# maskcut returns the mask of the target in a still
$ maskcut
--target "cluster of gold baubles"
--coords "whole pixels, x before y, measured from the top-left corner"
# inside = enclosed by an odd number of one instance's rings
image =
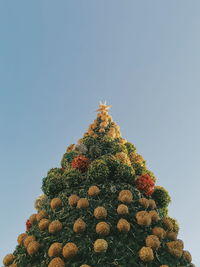
[[[190,263],[192,260],[190,253],[183,250],[183,242],[177,239],[177,233],[173,231],[173,224],[167,217],[162,220],[165,230],[161,227],[154,227],[151,234],[145,238],[145,246],[139,250],[139,257],[144,262],[151,262],[154,258],[154,252],[160,247],[162,240],[166,237],[171,240],[171,241],[166,244],[169,252],[176,257],[180,257],[183,256]],[[69,259],[76,255],[78,251],[77,245],[71,242],[64,245],[64,246],[60,243],[55,242],[48,248],[48,256],[52,259],[48,266],[48,267],[52,267],[56,266],[60,267],[64,267],[64,261],[59,257],[60,253],[65,259]],[[136,213],[135,217],[137,224],[142,227],[149,226],[154,222],[161,220],[156,210],[156,203],[153,199],[140,198],[138,203],[146,209]],[[30,223],[38,223],[38,228],[42,231],[47,230],[51,234],[61,231],[63,227],[62,223],[59,220],[49,221],[47,212],[45,210],[41,210],[36,214],[31,215],[29,219]],[[29,255],[32,255],[38,252],[40,246],[34,235],[30,236],[26,233],[21,233],[18,238],[18,244],[25,247]],[[132,192],[129,190],[121,190],[118,195],[118,200],[122,203],[117,206],[116,212],[120,215],[125,215],[129,213],[128,205],[134,200]],[[85,209],[89,207],[89,200],[86,198],[81,198],[77,195],[74,194],[68,197],[68,203],[71,207],[75,207],[79,209]],[[101,221],[96,224],[96,233],[101,236],[105,236],[109,235],[111,226],[110,224],[104,221]],[[108,244],[106,240],[102,238],[95,240],[93,248],[96,253],[105,252],[108,248]],[[119,232],[126,233],[130,231],[132,225],[125,218],[120,218],[116,226]],[[99,220],[107,218],[108,213],[105,207],[99,206],[94,209],[93,214],[95,218]],[[82,218],[78,218],[73,225],[73,231],[76,233],[80,233],[85,231],[87,226]],[[9,253],[4,259],[4,266],[16,267],[18,266],[14,263],[15,256]],[[50,203],[51,210],[56,210],[62,207],[62,200],[59,198],[53,198]],[[93,185],[89,187],[87,192],[90,197],[98,195],[101,192],[98,186]],[[148,208],[152,209],[149,211],[145,210]],[[85,267],[90,265],[80,265]],[[164,267],[168,265],[163,265],[160,267]]]

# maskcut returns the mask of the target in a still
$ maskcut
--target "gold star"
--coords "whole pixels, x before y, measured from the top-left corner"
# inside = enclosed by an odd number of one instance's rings
[[[111,105],[107,105],[106,102],[106,100],[103,104],[100,100],[99,109],[95,111],[100,111],[100,112],[104,111],[108,111],[111,107]]]

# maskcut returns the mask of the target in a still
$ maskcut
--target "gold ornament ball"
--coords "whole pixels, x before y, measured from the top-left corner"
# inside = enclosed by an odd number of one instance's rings
[[[172,231],[171,232],[167,232],[167,238],[173,241],[177,240],[177,233]]]
[[[106,240],[102,239],[97,239],[94,243],[94,251],[98,253],[105,252],[107,250],[108,246],[108,244]]]
[[[78,196],[74,194],[75,195],[71,195],[68,199],[68,204],[71,206],[76,206],[79,199],[80,199],[79,196]]]
[[[149,262],[153,260],[154,258],[153,250],[149,247],[142,247],[139,252],[139,256],[142,261],[145,262]]]
[[[154,210],[150,211],[149,210],[149,214],[151,218],[152,222],[156,222],[160,220],[159,214]]]
[[[49,247],[48,252],[48,256],[50,257],[54,257],[59,255],[62,251],[62,244],[57,242],[54,243]]]
[[[158,249],[159,248],[161,243],[158,237],[154,235],[150,235],[146,238],[145,242],[147,247],[149,247],[153,249],[154,250]]]
[[[192,261],[192,257],[189,251],[183,251],[183,256],[187,262],[191,263]]]
[[[96,233],[100,235],[108,235],[110,232],[110,227],[108,223],[104,222],[99,222],[96,226]]]
[[[118,200],[124,203],[126,203],[130,204],[132,202],[133,198],[133,196],[130,190],[123,190],[121,191],[120,192],[118,198]]]
[[[117,229],[121,232],[129,232],[130,230],[130,223],[125,219],[120,219],[117,224]]]
[[[29,218],[30,223],[32,224],[36,222],[37,222],[37,220],[36,215],[38,214],[32,214]]]
[[[90,265],[84,264],[79,267],[92,267]]]
[[[140,198],[139,201],[140,205],[141,205],[146,208],[150,207],[149,206],[149,200],[145,198]]]
[[[151,222],[151,217],[147,211],[140,211],[136,213],[136,219],[138,224],[142,226],[148,226],[150,225],[152,221]]]
[[[36,241],[36,240],[35,236],[28,236],[24,239],[23,243],[26,248],[27,248],[30,242],[35,241]]]
[[[88,195],[91,196],[95,196],[99,194],[100,192],[100,191],[99,187],[95,186],[90,186],[92,187],[89,187],[88,191]]]
[[[164,229],[160,227],[154,227],[152,230],[153,235],[156,235],[160,240],[166,237],[166,233]]]
[[[173,224],[169,218],[164,218],[162,221],[164,226],[167,230],[172,231],[173,229]]]
[[[76,220],[73,226],[73,231],[77,233],[80,233],[85,231],[86,227],[86,223],[80,218]]]
[[[77,208],[82,209],[89,207],[89,202],[87,198],[80,198],[77,203]]]
[[[149,208],[154,209],[156,208],[156,202],[152,199],[147,200],[149,201]]]
[[[65,263],[64,262],[61,258],[57,257],[53,259],[52,259],[49,264],[48,267],[65,267]]]
[[[45,210],[41,210],[36,216],[37,221],[39,221],[44,218],[47,218],[48,216],[47,212]]]
[[[64,257],[64,258],[68,259],[73,257],[77,254],[78,250],[78,247],[76,246],[77,245],[71,242],[67,243],[63,248],[62,253]]]
[[[60,198],[54,198],[53,200],[52,198],[50,205],[52,210],[53,208],[53,210],[59,208],[62,204],[62,202]]]
[[[107,211],[104,207],[100,207],[100,206],[96,208],[95,207],[94,213],[94,217],[97,219],[102,219],[107,217]]]
[[[56,221],[53,221],[49,224],[48,229],[49,233],[54,233],[58,232],[62,230],[62,223],[58,220],[54,220]]]
[[[4,257],[3,262],[3,264],[6,266],[8,266],[12,264],[15,259],[15,256],[12,254],[8,254]]]
[[[47,219],[41,219],[38,225],[38,228],[42,231],[46,230],[48,227],[50,223],[51,222]]]
[[[12,263],[14,264],[9,265],[9,267],[18,267],[16,263]]]
[[[23,245],[24,238],[25,239],[28,235],[25,233],[23,233],[19,235],[17,239],[17,241],[19,245]]]
[[[124,205],[125,204],[120,204],[117,209],[117,213],[120,215],[125,215],[129,213],[128,206]]]
[[[33,241],[29,243],[27,249],[27,251],[29,255],[33,255],[38,252],[40,245],[37,241]]]

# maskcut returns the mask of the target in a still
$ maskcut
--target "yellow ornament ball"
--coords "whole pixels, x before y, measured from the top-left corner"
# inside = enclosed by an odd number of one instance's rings
[[[88,195],[91,196],[95,196],[99,194],[100,192],[100,191],[99,187],[95,186],[90,186],[92,187],[89,187],[88,191]]]
[[[139,201],[140,205],[141,205],[146,208],[150,207],[149,206],[149,200],[145,198],[140,198]]]
[[[149,210],[149,214],[151,218],[152,222],[158,222],[160,219],[159,214],[154,210],[150,211]]]
[[[131,203],[133,199],[133,195],[131,191],[129,190],[124,190],[120,191],[118,198],[118,200],[124,203],[129,203],[127,204]]]
[[[76,206],[79,199],[80,199],[79,196],[78,196],[74,194],[75,195],[71,195],[68,199],[68,204],[71,206]]]
[[[36,241],[36,240],[35,236],[28,236],[24,239],[23,243],[26,248],[27,248],[30,242],[35,241]]]
[[[154,258],[153,250],[149,247],[142,247],[139,252],[139,256],[142,261],[145,262],[149,262],[153,260]]]
[[[36,215],[38,214],[32,214],[29,218],[30,223],[32,224],[36,222],[37,222],[37,220]]]
[[[84,264],[79,267],[92,267],[90,265]]]
[[[94,213],[94,217],[97,219],[102,219],[107,217],[107,211],[104,207],[100,207],[100,206],[96,208],[95,207]]]
[[[187,262],[191,263],[192,261],[192,257],[189,251],[183,251],[183,256]]]
[[[48,252],[48,256],[50,257],[54,257],[59,255],[62,251],[62,244],[57,242],[54,243],[49,247]]]
[[[154,235],[151,235],[147,236],[147,237],[145,241],[146,242],[146,246],[152,248],[154,250],[158,249],[159,248],[161,243],[158,237]]]
[[[119,232],[125,232],[125,233],[130,231],[130,223],[125,219],[120,219],[117,224],[117,228]]]
[[[4,257],[3,262],[3,264],[6,266],[8,266],[12,264],[15,259],[15,256],[12,254],[8,254]]]
[[[77,233],[80,233],[85,231],[86,227],[86,223],[80,218],[76,220],[73,226],[73,231]]]
[[[177,233],[172,231],[171,232],[167,232],[167,238],[173,241],[177,240]]]
[[[27,251],[29,255],[33,255],[37,253],[39,249],[40,245],[37,241],[33,241],[28,244]]]
[[[49,264],[48,267],[65,267],[65,263],[64,262],[61,258],[57,257],[53,259],[52,259]]]
[[[50,208],[54,210],[58,208],[62,205],[62,200],[59,198],[53,198],[51,201],[50,206],[52,207]]]
[[[156,208],[156,202],[152,199],[147,200],[149,201],[149,208],[154,209]]]
[[[125,215],[129,213],[128,206],[124,205],[125,204],[120,204],[117,209],[117,213],[120,215]]]
[[[85,209],[85,208],[89,207],[89,202],[87,198],[80,198],[77,203],[77,208],[81,209]]]
[[[104,222],[99,222],[96,226],[96,233],[100,235],[108,235],[110,232],[110,227],[108,223]]]
[[[77,254],[78,250],[78,247],[76,246],[77,245],[71,242],[67,243],[63,248],[62,253],[64,257],[64,258],[68,259],[73,257]]]
[[[160,240],[165,238],[166,237],[166,233],[164,229],[160,227],[154,227],[152,230],[153,235],[156,235]]]
[[[19,245],[23,245],[24,238],[25,239],[28,235],[25,233],[23,233],[19,235],[17,239],[17,241]]]
[[[62,230],[62,223],[58,220],[54,220],[56,221],[53,221],[49,224],[48,229],[49,233],[54,233],[58,232]]]
[[[151,223],[152,222],[151,217],[147,211],[140,211],[136,213],[136,220],[139,225],[144,226],[149,226]]]
[[[37,221],[39,221],[44,218],[48,218],[48,215],[46,211],[45,210],[41,210],[36,216]]]
[[[46,230],[48,227],[50,223],[51,222],[47,219],[41,219],[38,225],[38,228],[42,231]]]
[[[102,239],[97,239],[94,244],[94,251],[98,253],[105,252],[106,252],[107,248],[108,248],[108,244],[106,240]]]

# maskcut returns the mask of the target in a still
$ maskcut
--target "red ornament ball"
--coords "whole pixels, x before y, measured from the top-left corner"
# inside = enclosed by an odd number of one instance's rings
[[[26,223],[26,231],[28,231],[32,226],[31,222],[29,221],[31,220],[27,220]]]
[[[153,180],[152,179],[149,174],[143,174],[145,175],[141,175],[136,181],[136,186],[138,190],[143,191],[145,195],[150,196],[154,191],[155,184]]]
[[[72,163],[72,168],[75,168],[83,172],[87,170],[89,163],[90,165],[90,160],[86,157],[82,155],[80,155],[78,156],[73,159],[71,165]]]

